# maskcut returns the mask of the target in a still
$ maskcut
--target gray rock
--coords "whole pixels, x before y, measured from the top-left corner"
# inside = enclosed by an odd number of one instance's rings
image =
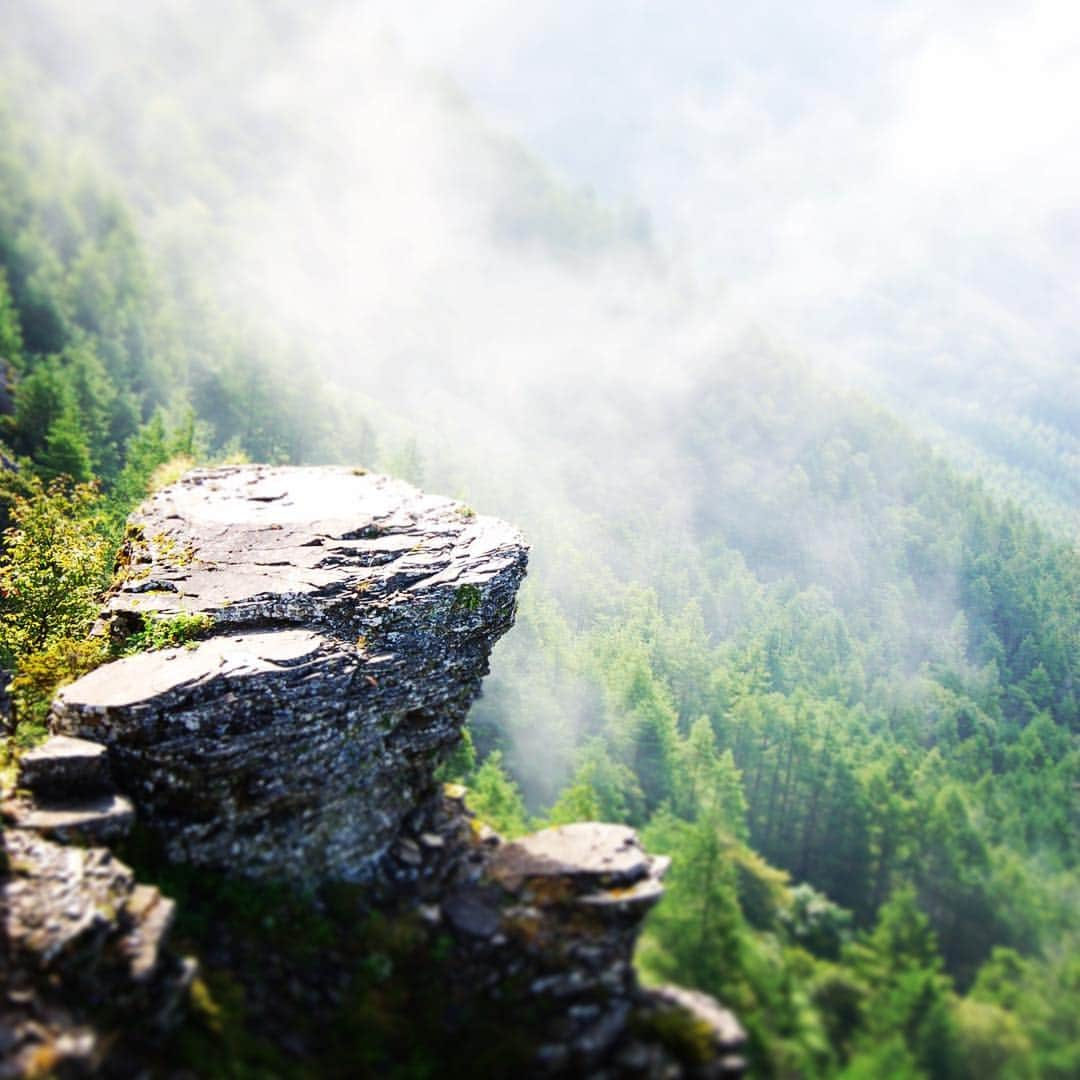
[[[406,484],[345,469],[241,466],[197,471],[156,495],[132,517],[123,556],[123,578],[105,608],[114,632],[131,632],[149,618],[206,615],[214,620],[207,640],[114,661],[62,690],[52,707],[52,730],[106,743],[117,785],[135,801],[140,820],[160,836],[170,857],[262,877],[360,880],[372,874],[377,858],[396,838],[405,815],[432,792],[434,768],[456,742],[468,707],[478,694],[492,644],[513,623],[516,590],[526,570],[527,548],[519,532],[496,520],[472,516],[451,500],[425,495]]]
[[[55,734],[40,745],[23,754],[19,762],[19,786],[42,796],[64,797],[82,793],[100,793],[109,791],[112,785],[106,749],[102,744]]]
[[[623,825],[594,823],[579,823],[543,830],[502,847],[490,864],[492,875],[513,891],[525,881],[536,878],[561,878],[591,885],[628,885],[648,876],[652,860],[642,849],[635,830]]]
[[[493,938],[499,930],[502,923],[498,904],[487,891],[477,888],[464,888],[453,893],[442,903],[442,912],[449,923],[457,930],[465,934],[484,939]]]
[[[193,967],[172,957],[161,948],[172,917],[173,906],[153,886],[137,886],[129,869],[104,849],[61,847],[26,829],[10,829],[0,834],[0,972],[5,993],[0,996],[0,1077],[35,1075],[32,1063],[50,1062],[50,1075],[95,1075],[122,1034],[116,1024],[145,1035],[167,1023],[193,976]]]
[[[134,809],[130,800],[114,793],[91,796],[80,800],[12,800],[4,805],[4,814],[15,828],[33,830],[53,839],[66,842],[102,843],[122,838],[130,832],[135,820]]]
[[[742,1049],[746,1044],[747,1034],[732,1012],[722,1006],[712,997],[702,992],[673,985],[665,985],[650,989],[651,998],[662,1006],[670,1006],[686,1011],[710,1028],[718,1053],[728,1053]]]
[[[593,1064],[616,1043],[619,1038],[624,1035],[631,1007],[628,1001],[616,1001],[610,1005],[608,1013],[590,1027],[576,1041],[574,1048],[582,1064]]]
[[[398,841],[394,850],[396,855],[399,860],[409,866],[418,867],[423,863],[423,857],[419,846],[412,838],[405,837]]]

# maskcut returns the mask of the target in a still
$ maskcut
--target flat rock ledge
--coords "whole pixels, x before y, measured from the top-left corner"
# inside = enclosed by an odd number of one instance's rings
[[[454,744],[487,668],[491,646],[513,624],[516,591],[526,571],[528,545],[514,528],[397,481],[346,468],[240,466],[197,470],[153,496],[130,520],[117,581],[103,612],[107,631],[122,636],[165,623],[203,629],[202,640],[115,660],[60,691],[50,716],[53,733],[95,740],[107,747],[110,769],[120,791],[134,802],[138,821],[157,835],[170,858],[267,878],[363,880],[396,834],[406,813],[432,794],[435,768]]]

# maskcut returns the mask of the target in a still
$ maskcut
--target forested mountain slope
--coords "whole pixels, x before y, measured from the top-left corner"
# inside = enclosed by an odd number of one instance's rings
[[[473,712],[473,741],[454,764],[480,811],[511,835],[537,816],[557,822],[598,818],[642,826],[648,847],[675,855],[669,893],[640,952],[644,972],[697,984],[730,1003],[750,1027],[762,1076],[1074,1076],[1079,1068],[1080,967],[1077,958],[1080,761],[1080,555],[1059,526],[1078,506],[1067,472],[1075,414],[1032,399],[1058,447],[1038,470],[1065,511],[1045,527],[1047,506],[1022,483],[1007,503],[998,482],[966,478],[881,406],[830,384],[758,335],[730,335],[686,309],[676,283],[634,223],[559,189],[508,143],[481,155],[504,202],[479,204],[495,233],[496,271],[528,262],[518,288],[549,284],[522,325],[490,304],[491,355],[471,369],[452,363],[484,334],[454,339],[454,301],[477,313],[480,301],[437,286],[453,265],[425,264],[429,292],[407,297],[408,349],[382,353],[386,333],[361,338],[357,357],[332,356],[354,323],[335,316],[337,267],[326,279],[327,328],[265,306],[263,323],[222,284],[222,268],[200,264],[207,237],[220,232],[225,269],[248,224],[283,204],[244,211],[245,175],[266,176],[265,149],[295,145],[251,123],[255,157],[223,158],[210,121],[195,122],[183,93],[176,100],[193,152],[151,169],[141,136],[108,175],[110,137],[92,153],[29,128],[10,107],[0,114],[0,343],[11,400],[4,431],[9,532],[2,566],[4,663],[15,672],[16,740],[31,740],[51,686],[95,658],[85,639],[124,516],[157,468],[173,457],[364,462],[458,493],[522,526],[536,552],[518,627],[497,650],[489,693]],[[10,93],[50,100],[30,53],[8,54]],[[570,297],[579,305],[545,360],[529,337]],[[454,105],[474,148],[492,145],[461,102]],[[620,305],[644,287],[656,289],[647,318]],[[634,269],[596,270],[625,248]],[[378,277],[378,267],[356,271],[354,289]],[[202,189],[189,170],[210,160]],[[97,478],[101,493],[71,485]]]

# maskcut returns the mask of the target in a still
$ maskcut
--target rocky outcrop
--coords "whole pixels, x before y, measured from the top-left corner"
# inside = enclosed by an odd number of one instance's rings
[[[0,974],[0,1077],[84,1075],[98,1071],[108,1055],[117,1062],[117,1036],[152,1039],[169,1025],[193,972],[192,963],[175,958],[162,948],[174,916],[174,904],[153,887],[137,884],[130,870],[106,849],[59,846],[27,828],[8,828],[0,836]]]
[[[98,1072],[108,1059],[115,1074],[133,1043],[164,1031],[175,1018],[182,996],[194,973],[194,961],[179,959],[166,948],[176,905],[155,887],[137,883],[130,869],[103,847],[61,846],[53,841],[94,844],[120,839],[134,821],[131,803],[114,791],[104,746],[56,735],[23,756],[19,764],[18,795],[1,806],[6,826],[0,839],[0,1077],[85,1075]]]
[[[165,1024],[194,969],[164,948],[174,906],[103,848],[60,847],[48,840],[110,842],[137,821],[151,840],[143,869],[184,863],[208,982],[224,979],[243,1003],[245,1033],[317,1075],[381,1075],[402,1043],[394,1030],[414,1023],[440,1063],[478,1049],[506,1075],[699,1078],[738,1075],[743,1034],[734,1018],[704,994],[639,986],[632,954],[646,913],[660,898],[667,861],[644,853],[631,828],[591,823],[551,829],[508,843],[471,817],[461,789],[438,787],[435,769],[455,744],[497,638],[511,626],[528,548],[514,529],[400,483],[353,470],[248,466],[196,471],[152,498],[131,520],[119,573],[100,627],[130,652],[60,691],[50,714],[54,737],[21,761],[21,794],[7,803],[0,891],[7,949],[0,1017],[0,1077],[39,1073],[132,1075],[164,1065],[144,1041]],[[277,908],[254,925],[235,907],[239,877],[260,894],[280,884],[312,921],[312,948],[266,947]],[[339,1033],[417,1001],[434,1001],[428,1016],[394,1015],[345,1062],[318,1046],[332,1016]],[[223,1021],[214,1005],[210,1038]]]
[[[175,648],[143,653],[108,663],[61,692],[53,708],[52,730],[103,742],[119,787],[135,802],[140,822],[160,836],[171,858],[272,878],[357,880],[369,876],[375,859],[396,836],[405,815],[431,793],[435,766],[455,742],[487,667],[491,645],[513,622],[516,590],[525,571],[527,547],[518,532],[450,500],[429,496],[399,482],[347,469],[244,466],[196,471],[153,497],[130,521],[120,580],[106,607],[110,629],[117,634],[209,626],[209,637]]]
[[[416,908],[434,937],[448,930],[455,942],[447,988],[447,998],[481,998],[491,1025],[521,1032],[529,1048],[518,1069],[525,1075],[559,1077],[725,1078],[742,1075],[745,1035],[735,1018],[707,995],[674,987],[650,989],[639,986],[632,955],[646,915],[661,898],[668,859],[645,853],[634,830],[622,825],[583,823],[548,829],[509,843],[475,822],[464,803],[465,790],[449,784],[442,798],[415,815],[385,859],[384,875],[398,882],[405,905]]]
[[[103,843],[119,840],[129,833],[134,823],[134,810],[130,801],[115,790],[109,767],[106,748],[98,743],[57,735],[25,754],[19,762],[19,794],[0,803],[0,816],[13,827],[30,829],[46,837],[64,842]]]

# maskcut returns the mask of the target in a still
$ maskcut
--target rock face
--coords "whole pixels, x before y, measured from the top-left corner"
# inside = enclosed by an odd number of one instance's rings
[[[131,871],[104,848],[62,847],[23,827],[0,833],[0,967],[4,993],[0,997],[0,1078],[54,1075],[86,1075],[96,1071],[114,1048],[115,1035],[137,1028],[149,1039],[167,1026],[194,971],[189,962],[180,961],[162,949],[174,915],[174,904],[153,887],[136,884]]]
[[[20,762],[20,794],[0,808],[13,826],[2,834],[0,905],[4,935],[0,989],[0,1075],[150,1075],[170,1065],[152,1044],[195,970],[164,948],[175,907],[104,848],[61,847],[51,841],[110,842],[137,821],[154,835],[167,861],[187,862],[200,885],[189,896],[208,981],[213,969],[239,988],[251,1034],[305,1065],[317,1059],[326,1015],[362,1000],[376,978],[379,992],[358,1014],[366,1023],[388,1011],[388,1026],[419,1025],[418,1035],[469,1065],[497,1032],[500,1075],[677,1079],[738,1076],[743,1033],[732,1016],[703,994],[638,986],[632,954],[645,915],[660,898],[667,859],[649,856],[629,827],[588,823],[549,829],[508,844],[471,817],[462,789],[435,783],[436,767],[455,743],[496,639],[511,626],[528,548],[514,529],[394,481],[349,470],[248,466],[197,471],[157,495],[132,518],[117,582],[107,602],[102,631],[169,647],[136,653],[106,664],[60,692],[51,711],[52,738]],[[237,873],[260,893],[282,880],[343,912],[289,960],[249,935],[248,917],[206,918],[214,881],[237,887]],[[382,1075],[377,1046],[364,1045],[358,1062],[318,1059],[334,1075]],[[373,925],[376,915],[382,930],[359,958],[342,929]],[[413,1017],[410,1003],[431,994],[439,991],[430,1016]]]
[[[446,499],[424,495],[406,484],[348,469],[243,466],[195,471],[153,497],[130,521],[121,577],[105,612],[115,633],[210,622],[209,637],[185,646],[134,655],[105,665],[59,693],[50,720],[54,731],[105,743],[116,783],[135,803],[139,821],[160,836],[170,857],[257,876],[303,880],[366,878],[410,810],[431,793],[434,768],[454,742],[486,671],[491,646],[513,623],[516,590],[526,570],[527,547],[519,532]]]
[[[524,1032],[529,1050],[517,1069],[505,1062],[506,1074],[553,1077],[727,1078],[741,1076],[746,1064],[740,1055],[746,1037],[735,1018],[707,995],[674,987],[650,989],[639,986],[632,954],[645,916],[660,899],[669,859],[647,855],[632,828],[620,825],[585,823],[553,828],[508,843],[474,823],[463,801],[464,790],[449,784],[441,802],[434,801],[418,814],[384,860],[384,874],[399,881],[407,904],[415,906],[435,935],[448,930],[455,942],[446,997],[481,999],[491,1027]]]
[[[56,735],[21,759],[17,784],[22,794],[0,806],[8,826],[0,836],[0,1078],[47,1075],[87,1075],[105,1066],[123,1068],[124,1055],[141,1037],[159,1035],[169,1024],[195,971],[193,962],[177,958],[165,948],[176,905],[154,887],[137,883],[131,870],[104,848],[63,847],[51,841],[98,843],[122,838],[133,822],[133,806],[113,789],[104,746]]]

